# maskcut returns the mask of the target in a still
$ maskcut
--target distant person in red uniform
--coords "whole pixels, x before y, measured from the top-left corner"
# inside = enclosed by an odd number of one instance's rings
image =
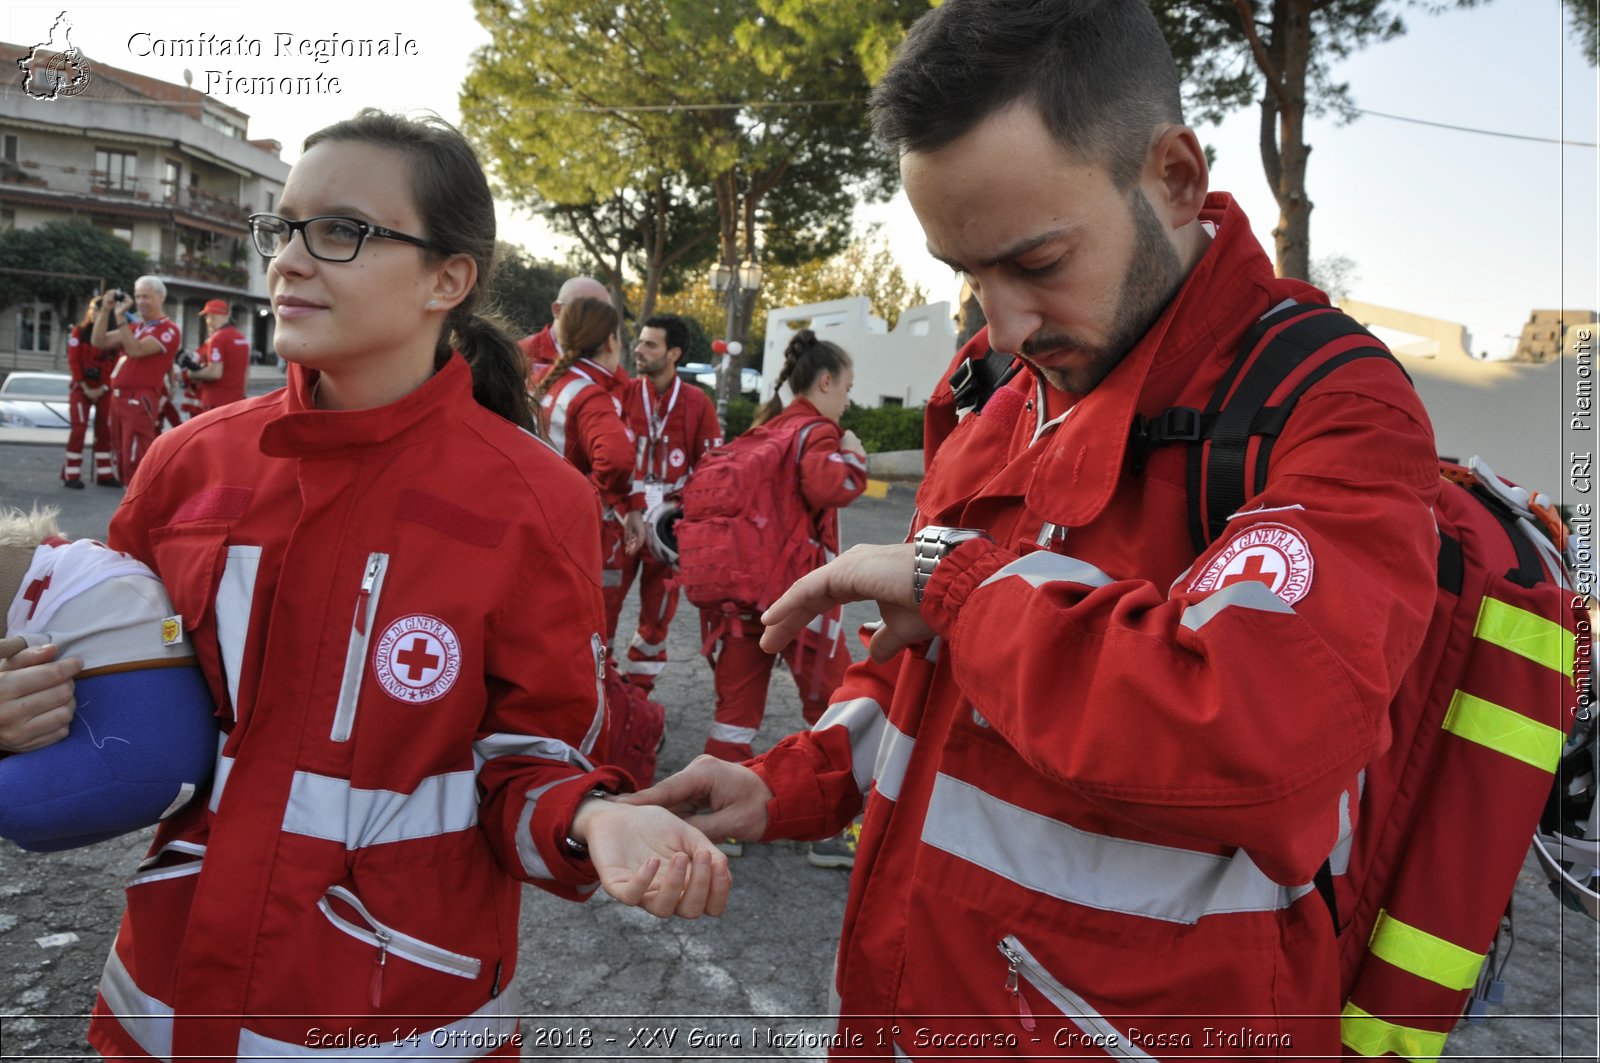
[[[244,399],[249,360],[249,344],[240,331],[231,324],[229,304],[219,299],[212,299],[202,308],[201,316],[209,331],[208,337],[197,353],[198,368],[190,367],[187,380],[198,383],[202,411],[211,410]]]
[[[623,404],[635,441],[634,495],[643,497],[645,521],[653,519],[662,507],[678,505],[685,481],[704,451],[721,444],[721,431],[712,402],[698,386],[680,381],[676,368],[689,342],[689,328],[679,316],[655,315],[645,321],[634,350],[638,380],[627,385]],[[620,596],[625,598],[637,572],[640,582],[640,608],[637,632],[626,650],[625,679],[649,692],[667,662],[667,633],[677,608],[679,592],[672,579],[676,570],[644,549],[623,560]]]
[[[82,455],[86,432],[92,416],[94,428],[95,475],[97,484],[114,486],[116,482],[112,467],[113,430],[110,420],[110,380],[117,358],[116,351],[97,348],[90,343],[94,321],[102,302],[98,297],[91,301],[81,322],[69,332],[68,359],[72,379],[70,387],[70,428],[62,477],[64,488],[82,489]]]
[[[560,357],[561,351],[556,329],[564,305],[580,298],[589,298],[609,302],[611,298],[609,290],[598,280],[585,276],[574,276],[563,283],[550,307],[552,322],[537,332],[517,342],[527,362],[530,389]]]
[[[179,327],[165,316],[164,305],[167,293],[164,283],[155,276],[142,276],[135,283],[133,295],[113,289],[103,292],[91,339],[93,346],[115,350],[121,355],[111,376],[112,396],[117,439],[117,474],[123,484],[128,484],[158,431],[163,382],[182,341]],[[137,306],[137,319],[130,318],[129,309]]]
[[[642,495],[633,495],[634,439],[624,420],[621,398],[627,380],[619,373],[620,343],[616,335],[620,317],[610,301],[585,297],[572,300],[558,324],[563,352],[530,393],[539,405],[539,420],[558,452],[585,474],[599,493],[605,511],[601,532],[602,588],[606,613],[606,643],[613,639],[622,599],[622,568],[643,543]]]

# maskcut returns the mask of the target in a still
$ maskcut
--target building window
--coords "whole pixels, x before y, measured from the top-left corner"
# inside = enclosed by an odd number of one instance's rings
[[[16,227],[16,221],[15,210],[8,208],[4,208],[0,210],[0,232],[8,231]]]
[[[13,164],[18,162],[19,141],[17,136],[13,134],[4,134],[0,139],[0,160]]]
[[[181,165],[177,160],[167,159],[164,165],[164,171],[163,190],[166,200],[170,202],[177,200],[181,185]]]
[[[53,343],[55,334],[55,314],[50,307],[37,302],[32,305],[19,307],[17,313],[18,349],[20,353],[54,353]]]
[[[880,396],[881,401],[880,405],[886,407],[904,407],[904,398],[901,396]]]
[[[125,223],[114,221],[98,220],[94,223],[95,227],[116,237],[131,247],[133,243],[134,234],[131,223]]]
[[[102,175],[101,180],[104,186],[113,191],[132,192],[136,190],[137,178],[137,153],[105,149],[96,149],[95,158],[95,169]]]

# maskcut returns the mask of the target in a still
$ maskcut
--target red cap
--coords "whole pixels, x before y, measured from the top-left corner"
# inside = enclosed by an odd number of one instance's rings
[[[212,299],[205,304],[201,311],[201,315],[218,314],[226,316],[231,316],[231,309],[225,301],[218,299]]]

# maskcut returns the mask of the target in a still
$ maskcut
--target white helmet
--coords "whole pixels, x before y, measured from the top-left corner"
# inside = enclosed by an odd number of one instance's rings
[[[678,547],[675,526],[681,515],[681,506],[676,501],[664,501],[647,511],[644,518],[647,546],[653,556],[663,564],[676,568],[678,564]]]
[[[1533,840],[1534,854],[1549,878],[1552,891],[1566,906],[1600,921],[1600,808],[1596,805],[1597,784],[1600,780],[1600,744],[1597,740],[1596,720],[1592,714],[1579,722],[1564,748],[1551,797]]]

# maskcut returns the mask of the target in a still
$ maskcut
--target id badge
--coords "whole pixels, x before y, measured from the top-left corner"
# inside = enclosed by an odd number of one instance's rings
[[[646,483],[644,488],[645,500],[645,513],[655,513],[663,504],[666,492],[665,485],[659,481],[651,480]]]

